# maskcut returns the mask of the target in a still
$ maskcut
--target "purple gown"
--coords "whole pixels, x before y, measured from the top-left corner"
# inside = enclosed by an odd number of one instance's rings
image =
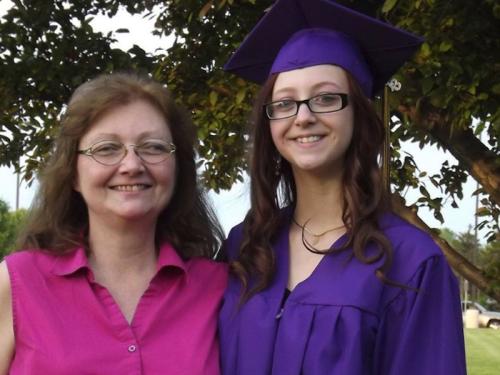
[[[290,216],[286,217],[274,245],[277,262],[276,274],[272,284],[265,290],[256,295],[238,309],[241,284],[233,277],[230,281],[219,318],[222,375],[369,375],[460,375],[466,373],[462,320],[457,281],[440,250],[429,236],[395,215],[386,215],[379,224],[392,243],[394,250],[394,260],[388,278],[418,290],[405,289],[384,284],[374,275],[378,264],[365,265],[355,259],[349,260],[349,251],[325,256],[311,275],[293,290],[282,307],[288,275],[288,239]],[[236,254],[242,235],[241,224],[232,230],[225,245],[230,258]]]

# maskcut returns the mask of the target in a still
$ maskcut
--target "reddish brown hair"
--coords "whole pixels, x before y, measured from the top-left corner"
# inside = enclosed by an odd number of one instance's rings
[[[365,96],[354,78],[346,71],[350,88],[349,105],[353,106],[354,120],[353,138],[345,156],[345,165],[343,177],[343,206],[342,217],[347,229],[347,240],[341,248],[333,248],[326,252],[334,252],[352,248],[352,255],[361,262],[369,264],[384,258],[383,263],[376,275],[386,282],[385,275],[392,261],[392,249],[390,243],[378,226],[380,215],[389,209],[389,201],[384,187],[379,163],[384,139],[384,127],[372,104]],[[282,223],[282,207],[296,205],[296,188],[290,165],[286,160],[282,161],[280,175],[276,176],[275,161],[279,154],[272,141],[269,121],[263,112],[263,105],[270,101],[276,77],[272,75],[263,86],[254,106],[250,165],[251,189],[251,208],[245,219],[243,227],[243,237],[238,257],[230,267],[242,282],[245,288],[244,299],[266,288],[270,283],[274,274],[275,260],[271,244]],[[366,246],[372,242],[379,249],[376,255],[368,256],[365,252]],[[255,277],[256,281],[249,289],[249,279]]]
[[[80,140],[92,124],[108,111],[138,100],[144,100],[159,110],[169,125],[173,142],[176,146],[176,184],[173,195],[168,205],[159,216],[156,228],[156,240],[157,244],[167,240],[185,257],[198,256],[212,257],[219,248],[222,236],[222,231],[211,209],[206,202],[204,193],[197,183],[194,145],[196,140],[195,129],[187,112],[176,103],[168,90],[161,84],[147,77],[125,73],[117,73],[100,76],[78,87],[71,98],[61,124],[60,132],[55,141],[53,152],[45,167],[39,177],[39,188],[29,215],[29,220],[18,242],[18,248],[36,248],[56,252],[63,252],[76,246],[86,245],[85,233],[88,226],[87,207],[80,194],[73,189],[76,172],[77,149]]]

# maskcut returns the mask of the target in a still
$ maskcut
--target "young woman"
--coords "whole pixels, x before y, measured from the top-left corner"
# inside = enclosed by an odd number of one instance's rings
[[[80,86],[70,100],[52,156],[41,176],[39,189],[26,231],[20,242],[21,251],[10,254],[0,267],[0,374],[219,374],[219,351],[216,336],[216,319],[227,278],[225,266],[209,260],[220,245],[220,230],[197,185],[194,152],[195,133],[188,116],[175,103],[169,92],[160,84],[149,79],[130,74],[113,74],[99,77]]]
[[[419,38],[326,0],[278,0],[250,34],[226,66],[228,70],[254,81],[264,83],[256,104],[253,128],[251,171],[251,208],[243,223],[232,229],[225,246],[232,263],[232,273],[219,320],[223,374],[251,375],[256,374],[318,375],[333,374],[378,374],[382,375],[465,374],[463,335],[457,282],[440,250],[428,235],[391,213],[381,179],[379,160],[384,137],[384,128],[369,100],[421,42]]]

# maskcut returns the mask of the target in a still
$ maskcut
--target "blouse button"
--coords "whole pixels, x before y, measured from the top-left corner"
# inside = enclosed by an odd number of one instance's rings
[[[135,352],[137,349],[135,345],[131,345],[128,347],[128,351],[131,353]]]

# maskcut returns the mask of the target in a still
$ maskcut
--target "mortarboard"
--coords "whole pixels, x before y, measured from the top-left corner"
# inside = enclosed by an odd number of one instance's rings
[[[330,0],[278,0],[248,35],[224,67],[225,70],[236,74],[245,79],[261,84],[272,74],[322,64],[332,64],[340,66],[350,72],[361,86],[366,96],[373,97],[406,60],[410,58],[423,41],[422,38],[378,20],[340,5]]]

